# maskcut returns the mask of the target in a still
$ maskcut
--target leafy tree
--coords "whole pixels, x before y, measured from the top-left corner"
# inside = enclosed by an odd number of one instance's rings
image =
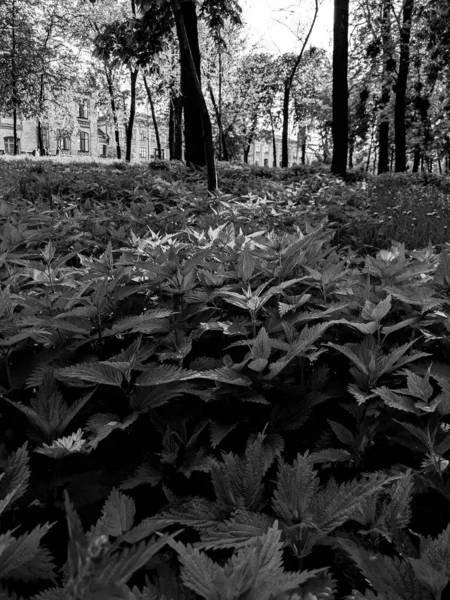
[[[130,108],[128,124],[126,131],[127,138],[126,157],[127,162],[131,161],[132,135],[136,109],[136,87],[139,70],[148,66],[157,54],[162,51],[165,41],[170,34],[171,21],[168,7],[164,4],[160,7],[153,3],[141,18],[137,18],[134,0],[131,7],[132,15],[122,21],[117,20],[103,27],[94,41],[97,54],[100,58],[112,64],[116,63],[125,65],[129,71],[130,77]]]

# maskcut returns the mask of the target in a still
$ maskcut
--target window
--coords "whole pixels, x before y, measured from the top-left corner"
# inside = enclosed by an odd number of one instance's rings
[[[256,152],[259,152],[261,148],[261,144],[260,143],[256,143]]]
[[[107,156],[107,145],[105,144],[99,144],[99,155],[105,157]]]
[[[147,139],[146,132],[146,131],[141,129],[140,132],[140,141],[145,141]]]
[[[122,140],[125,136],[125,131],[123,127],[120,127],[119,130],[119,136]]]
[[[10,154],[13,155],[14,153],[14,137],[10,136],[11,137],[5,137],[4,140],[4,149],[6,154]],[[17,151],[20,152],[20,141],[17,137]]]
[[[156,147],[154,150],[154,160],[157,160],[158,158],[158,151]],[[165,158],[165,149],[162,148],[161,151],[161,159],[164,160]]]
[[[85,100],[79,103],[79,118],[83,119],[87,119],[88,117],[88,108],[87,101]]]
[[[267,167],[268,167],[268,164],[269,162],[267,158],[264,158],[264,166]]]
[[[57,144],[57,148],[61,151],[68,153],[70,153],[70,136],[66,134],[65,135],[60,132],[58,132]],[[44,146],[48,146],[48,136],[46,136],[47,141],[46,142],[44,138]]]
[[[79,136],[79,151],[82,152],[89,152],[89,136],[88,132],[80,131]]]
[[[144,147],[140,147],[140,154],[139,152],[140,158],[147,158],[147,149]]]

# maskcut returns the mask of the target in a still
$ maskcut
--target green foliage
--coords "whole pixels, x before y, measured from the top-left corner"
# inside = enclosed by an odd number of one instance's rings
[[[23,183],[30,163],[3,160],[11,179],[0,205],[1,252],[0,339],[0,509],[5,558],[4,597],[49,598],[159,598],[192,600],[197,593],[205,597],[332,598],[341,593],[370,598],[348,557],[353,557],[378,596],[444,594],[448,516],[440,504],[450,498],[448,478],[450,393],[448,289],[449,263],[446,248],[408,251],[405,243],[394,242],[389,249],[360,253],[336,221],[326,220],[332,194],[343,186],[321,175],[276,175],[263,183],[244,167],[228,167],[223,171],[224,191],[212,200],[194,175],[175,165],[157,177],[139,167],[86,166],[56,164],[45,185],[31,181],[28,194],[19,195],[18,177]],[[358,185],[345,191],[353,203],[363,188]],[[298,201],[299,189],[310,190],[310,204]],[[46,205],[49,188],[54,202]]]

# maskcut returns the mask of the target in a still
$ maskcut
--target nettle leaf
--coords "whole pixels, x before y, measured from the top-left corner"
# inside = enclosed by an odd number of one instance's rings
[[[215,525],[217,521],[221,521],[223,517],[223,513],[216,502],[212,502],[204,498],[199,497],[197,498],[192,498],[182,503],[167,509],[155,516],[155,518],[163,522],[165,526],[174,524],[179,525],[184,525],[192,527],[201,532],[206,531]]]
[[[237,509],[231,518],[223,522],[219,522],[212,526],[202,533],[201,537],[202,541],[194,544],[195,547],[206,550],[211,549],[216,549],[233,548],[237,550],[242,548],[253,542],[255,538],[267,533],[268,529],[274,524],[274,518],[264,514]]]
[[[94,432],[94,436],[90,438],[86,445],[86,449],[94,450],[102,440],[109,436],[109,434],[116,430],[123,430],[127,428],[136,421],[139,416],[139,412],[133,412],[125,418],[123,423],[118,416],[110,414],[97,414],[92,416],[86,424],[86,430]]]
[[[253,543],[241,549],[222,567],[211,560],[207,555],[190,545],[185,546],[179,542],[169,541],[169,545],[173,547],[179,555],[182,566],[181,574],[183,583],[206,600],[223,600],[233,598],[246,598],[250,600],[268,600],[284,592],[292,591],[311,578],[324,571],[324,569],[294,573],[286,573],[283,568],[281,534],[276,520],[266,533],[254,539]]]
[[[247,283],[251,278],[253,274],[256,265],[256,261],[248,245],[246,245],[243,250],[240,257],[239,262],[238,273],[239,277],[243,279]]]
[[[30,475],[30,469],[28,465],[29,461],[29,456],[26,442],[22,447],[4,458],[0,458],[0,468],[3,472],[0,476],[0,498],[3,498],[3,502],[6,502],[3,509],[11,502],[23,496],[27,488]]]
[[[309,515],[308,509],[310,501],[319,489],[320,483],[311,458],[306,453],[304,456],[299,453],[291,466],[280,460],[277,475],[277,486],[273,496],[272,506],[275,513],[282,521],[291,526],[307,519]]]
[[[347,450],[331,448],[313,452],[309,455],[310,459],[314,464],[327,463],[346,461],[351,460],[352,456]]]
[[[84,363],[69,367],[58,369],[54,371],[54,376],[58,379],[64,381],[77,379],[95,384],[111,385],[117,387],[121,387],[123,380],[123,375],[122,370],[107,362],[94,362],[92,363]]]
[[[94,536],[106,535],[110,536],[117,537],[127,532],[132,528],[136,511],[133,499],[123,494],[117,490],[113,490],[103,506],[102,513],[102,517],[97,521],[96,525],[91,528],[90,534]]]
[[[446,578],[450,578],[450,524],[435,538],[425,538],[421,537],[420,554],[421,560],[425,561],[434,568],[445,573]]]
[[[337,543],[346,550],[372,586],[380,594],[385,594],[387,598],[392,598],[404,600],[433,600],[433,597],[427,589],[415,576],[413,568],[409,562],[400,559],[396,557],[392,558],[378,554],[372,554],[350,541],[340,538]]]
[[[137,468],[135,472],[120,485],[120,489],[126,490],[135,488],[136,487],[147,484],[154,487],[162,480],[162,472],[149,464],[143,463]]]
[[[51,445],[43,444],[43,447],[35,449],[35,452],[42,454],[51,458],[58,459],[62,458],[70,454],[81,452],[82,453],[86,451],[85,445],[86,441],[83,437],[83,429],[78,429],[77,431],[69,436],[55,440]]]
[[[253,343],[252,348],[252,357],[255,359],[262,359],[266,360],[270,357],[271,349],[270,339],[264,327],[262,327],[259,332]]]
[[[362,318],[368,321],[374,321],[378,322],[382,320],[389,312],[391,308],[392,304],[392,296],[388,295],[385,299],[381,301],[375,305],[367,299],[361,314]]]
[[[335,421],[327,420],[334,433],[339,441],[344,444],[350,446],[354,444],[355,438],[354,434],[341,424]]]
[[[51,561],[51,557],[49,553],[43,549],[40,545],[42,539],[53,525],[46,524],[37,527],[30,532],[24,534],[16,538],[9,532],[0,536],[0,546],[1,550],[0,565],[0,579],[10,578],[15,579],[19,579],[23,576],[28,581],[41,578],[46,579],[55,580],[54,564]]]
[[[154,386],[181,381],[185,381],[199,377],[199,372],[186,369],[172,365],[160,365],[156,363],[148,363],[145,368],[145,370],[136,382],[136,386]]]
[[[210,437],[211,445],[213,449],[217,448],[226,436],[241,423],[238,421],[230,423],[210,422]]]

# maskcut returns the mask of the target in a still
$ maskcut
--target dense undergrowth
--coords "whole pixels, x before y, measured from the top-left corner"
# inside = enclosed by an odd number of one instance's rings
[[[347,184],[319,170],[300,168],[281,171],[221,165],[219,195],[207,195],[203,174],[189,172],[181,165],[127,166],[120,164],[41,160],[0,161],[0,360],[0,583],[0,599],[167,600],[380,599],[384,600],[445,599],[450,578],[449,460],[450,430],[450,264],[447,238],[449,180],[427,176],[355,177]]]

